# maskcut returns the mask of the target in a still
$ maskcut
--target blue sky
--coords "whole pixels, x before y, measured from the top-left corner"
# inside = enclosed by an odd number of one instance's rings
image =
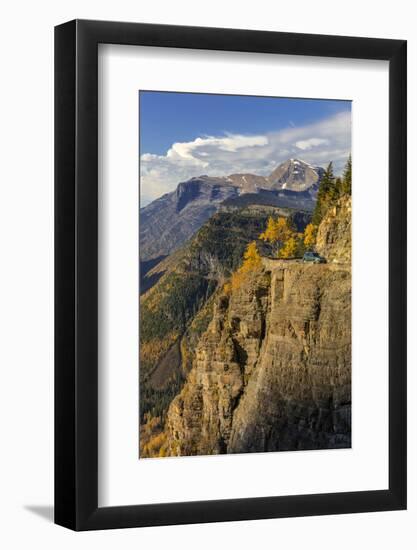
[[[242,96],[140,91],[140,117],[141,193],[142,205],[173,189],[180,181],[203,174],[226,176],[231,173],[246,172],[266,175],[281,162],[292,157],[300,158],[314,165],[323,166],[332,160],[337,171],[341,170],[350,150],[351,131],[350,126],[351,102],[347,101],[300,99]]]
[[[212,135],[222,135],[226,133],[241,134],[249,134],[266,133],[285,128],[309,124],[340,112],[350,111],[350,102],[346,101],[280,98],[167,92],[140,92],[140,153],[165,154],[174,142],[193,141],[197,136]]]

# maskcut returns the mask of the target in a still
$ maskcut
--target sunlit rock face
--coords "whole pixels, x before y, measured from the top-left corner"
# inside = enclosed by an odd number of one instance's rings
[[[210,323],[196,346],[194,363],[182,390],[169,406],[166,427],[169,455],[184,455],[345,448],[351,446],[351,279],[350,254],[350,198],[338,203],[336,216],[332,211],[326,215],[318,230],[318,246],[320,253],[329,255],[329,264],[313,264],[264,258],[262,268],[251,274],[239,287],[218,294]]]
[[[350,196],[345,196],[340,199],[335,206],[328,211],[318,229],[316,248],[318,252],[330,262],[346,264],[350,264],[351,260],[351,212],[352,208]]]

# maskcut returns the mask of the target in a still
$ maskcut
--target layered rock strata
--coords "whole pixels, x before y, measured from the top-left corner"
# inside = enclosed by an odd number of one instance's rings
[[[198,343],[193,367],[181,392],[170,405],[166,425],[168,455],[214,454],[350,447],[351,441],[350,431],[351,401],[351,280],[350,265],[333,264],[311,265],[288,261],[263,259],[263,269],[251,274],[240,287],[220,296],[215,306],[212,321]]]

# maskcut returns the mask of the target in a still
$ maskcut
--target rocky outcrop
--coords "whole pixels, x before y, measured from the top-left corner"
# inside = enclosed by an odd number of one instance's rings
[[[318,229],[316,243],[316,248],[319,254],[326,258],[328,262],[343,263],[350,264],[351,260],[351,209],[351,196],[344,196],[327,212]]]
[[[256,365],[264,337],[265,323],[270,282],[269,274],[265,273],[257,279],[258,283],[231,295],[222,295],[215,306],[211,323],[197,346],[194,366],[182,391],[173,402],[170,407],[167,420],[167,432],[169,436],[170,455],[216,454],[227,452],[233,425],[233,415],[245,388],[245,384]]]
[[[350,386],[351,364],[350,299],[350,269],[334,265],[306,265],[268,259],[262,272],[253,275],[238,289],[218,300],[211,323],[197,346],[195,364],[183,389],[170,406],[166,427],[169,444],[169,454],[184,455],[349,447],[350,443]]]
[[[326,264],[304,264],[298,261],[262,259],[262,268],[252,273],[231,290],[219,294],[213,308],[212,319],[196,347],[193,365],[182,390],[170,405],[165,426],[166,440],[166,454],[177,456],[185,455],[344,448],[351,446],[351,279],[350,256],[350,199],[343,198],[334,211],[327,213],[319,228],[318,250],[331,261]]]
[[[182,387],[184,375],[189,372],[194,362],[196,346],[201,336],[206,330],[212,316],[212,302],[225,281],[238,268],[247,245],[258,237],[265,229],[268,218],[272,215],[290,216],[296,225],[300,224],[301,231],[306,221],[304,217],[279,209],[259,207],[230,212],[220,212],[214,215],[210,219],[183,248],[163,260],[147,274],[156,280],[156,284],[150,286],[140,299],[140,413],[142,421],[148,412],[164,419],[169,404]]]
[[[266,322],[267,328],[257,367],[250,378],[233,418],[233,427],[228,444],[228,452],[268,451],[349,447],[350,441],[351,385],[350,270],[328,265],[286,265],[282,263],[271,269],[271,284],[269,294],[269,305]]]

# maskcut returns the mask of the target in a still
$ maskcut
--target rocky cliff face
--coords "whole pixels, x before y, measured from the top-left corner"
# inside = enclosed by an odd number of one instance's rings
[[[351,263],[351,196],[343,196],[334,207],[330,208],[320,225],[318,229],[317,236],[316,248],[320,255],[324,256],[329,262],[340,263]]]
[[[296,213],[272,207],[257,206],[229,212],[218,212],[205,224],[183,248],[159,263],[149,271],[144,280],[150,279],[149,287],[140,300],[140,413],[142,421],[146,413],[165,418],[166,411],[171,401],[178,393],[194,361],[196,346],[201,336],[206,330],[212,316],[211,306],[218,291],[241,263],[242,256],[248,244],[259,236],[265,229],[269,216],[287,216],[301,232],[310,219],[303,213]]]
[[[167,439],[167,454],[178,455],[233,453],[349,447],[351,443],[350,429],[351,409],[351,272],[349,263],[333,263],[312,265],[280,260],[263,259],[263,268],[249,276],[239,287],[219,296],[214,306],[212,320],[197,344],[194,362],[183,389],[170,405],[165,428]],[[349,203],[340,206],[338,217],[326,216],[318,230],[324,245],[334,258],[346,260],[351,252],[342,252],[346,244],[339,245],[339,238],[346,239],[343,229],[348,223],[344,216],[350,217]]]
[[[141,209],[140,214],[140,258],[142,263],[152,259],[167,256],[176,250],[194,234],[219,208],[226,199],[238,196],[238,189],[225,183],[223,178],[209,178],[205,175],[179,184],[176,190],[163,196]]]
[[[350,386],[351,364],[350,295],[350,271],[332,266],[272,266],[265,325],[266,329],[257,364],[234,414],[233,425],[228,444],[228,452],[267,451],[350,447],[350,407],[351,397]]]

